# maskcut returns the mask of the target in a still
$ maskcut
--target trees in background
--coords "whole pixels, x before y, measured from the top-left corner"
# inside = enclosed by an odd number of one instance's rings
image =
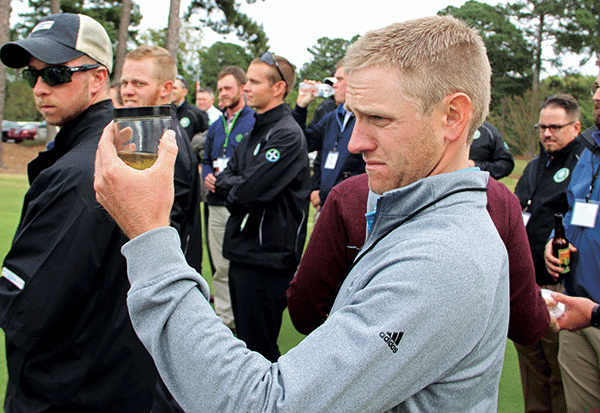
[[[438,14],[452,14],[478,29],[485,42],[492,67],[492,102],[490,120],[504,132],[507,141],[515,154],[531,155],[537,151],[537,135],[532,135],[531,125],[536,124],[540,101],[550,93],[563,92],[573,94],[581,102],[584,128],[590,125],[591,103],[588,86],[594,80],[577,74],[579,68],[563,68],[561,58],[570,53],[578,54],[583,62],[600,58],[600,3],[596,0],[515,0],[510,3],[493,6],[473,0],[468,0],[460,7],[449,6],[441,10]],[[106,29],[115,47],[115,60],[113,78],[118,78],[125,52],[141,43],[151,43],[176,50],[179,72],[186,77],[190,86],[196,83],[215,88],[217,72],[226,65],[236,65],[246,69],[252,57],[268,50],[268,39],[261,24],[239,11],[235,0],[193,0],[179,20],[180,0],[171,0],[171,16],[167,29],[150,29],[140,34],[138,27],[142,18],[139,5],[132,0],[59,0],[28,0],[31,11],[20,15],[21,21],[10,30],[10,39],[25,37],[39,20],[60,4],[60,11],[87,14],[99,21]],[[307,49],[313,57],[298,70],[299,81],[305,78],[320,80],[333,74],[336,64],[356,37],[351,40],[323,37]],[[31,120],[39,118],[29,91],[20,84],[15,70],[8,69],[8,85],[5,92],[2,88],[2,73],[4,67],[0,71],[0,94],[19,104],[0,109],[5,118],[18,119],[22,116]],[[221,34],[235,33],[243,42],[243,46],[218,42],[207,48],[203,43],[202,29],[210,28]],[[0,19],[4,19],[3,10],[9,15],[10,0],[0,0]],[[543,74],[550,68],[559,69],[561,75],[543,79]],[[1,25],[8,37],[8,23]],[[194,99],[195,89],[190,87],[190,98]],[[294,91],[287,99],[293,103]],[[250,4],[257,0],[245,0]]]
[[[246,70],[253,58],[244,48],[236,44],[221,42],[217,42],[205,50],[200,52],[200,62],[201,72],[199,78],[201,85],[210,87],[214,90],[216,89],[217,75],[220,70],[227,66],[234,65]]]
[[[560,52],[566,50],[581,55],[582,59],[581,63],[585,63],[588,59],[600,59],[600,2],[597,0],[567,0],[562,2],[564,9],[563,18],[559,21],[560,27],[556,36],[556,50]]]
[[[248,16],[238,11],[236,5],[236,0],[192,0],[187,10],[184,14],[183,19],[189,21],[192,16],[198,17],[201,25],[205,27],[209,27],[217,33],[225,35],[234,32],[238,38],[246,43],[246,48],[248,53],[253,56],[257,56],[268,49],[268,39],[262,25],[256,22]],[[256,0],[246,0],[246,3],[251,4],[256,2]]]
[[[299,79],[308,79],[320,81],[324,78],[332,76],[335,71],[337,64],[344,56],[349,45],[353,43],[358,38],[358,34],[349,40],[339,38],[331,39],[327,37],[323,37],[318,39],[316,44],[306,49],[312,56],[310,61],[304,64],[299,73]]]
[[[502,6],[493,6],[471,0],[459,7],[449,6],[439,12],[440,15],[451,15],[466,22],[471,26],[478,29],[486,47],[492,70],[491,84],[492,88],[492,100],[491,111],[501,110],[502,97],[520,95],[532,85],[532,67],[533,61],[529,44],[522,33],[508,17],[506,9]]]

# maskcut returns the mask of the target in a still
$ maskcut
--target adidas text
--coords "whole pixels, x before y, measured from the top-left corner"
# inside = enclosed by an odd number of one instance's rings
[[[403,332],[394,332],[396,333],[389,332],[385,333],[380,331],[379,335],[388,345],[394,354],[398,350],[397,346],[399,343],[403,335]]]

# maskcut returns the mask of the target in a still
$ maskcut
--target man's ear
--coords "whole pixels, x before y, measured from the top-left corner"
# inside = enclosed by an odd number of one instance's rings
[[[287,86],[286,82],[282,80],[281,80],[277,82],[272,86],[274,89],[276,98],[277,97],[281,97],[282,101],[284,98]]]
[[[444,102],[444,126],[446,139],[450,141],[455,141],[460,138],[463,134],[468,133],[468,129],[470,125],[472,102],[469,96],[462,92],[456,92],[446,98]]]
[[[170,102],[173,86],[173,81],[171,80],[167,80],[161,85],[159,94],[160,96],[163,100],[165,99],[169,101]]]
[[[105,87],[108,81],[108,71],[105,66],[101,66],[97,68],[92,70],[92,76],[90,80],[90,90],[92,94],[95,94],[103,88]]]

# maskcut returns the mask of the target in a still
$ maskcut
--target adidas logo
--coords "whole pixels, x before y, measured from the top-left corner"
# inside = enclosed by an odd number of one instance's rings
[[[399,344],[404,333],[402,332],[389,332],[383,333],[385,332],[380,332],[379,335],[388,345],[394,354],[395,353],[396,353],[398,349],[397,347]]]

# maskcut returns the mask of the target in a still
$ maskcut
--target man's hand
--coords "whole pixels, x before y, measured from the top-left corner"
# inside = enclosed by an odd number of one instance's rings
[[[560,260],[552,254],[552,238],[546,245],[544,253],[544,259],[546,268],[549,274],[557,281],[558,281],[560,275],[562,270],[560,266]],[[569,249],[571,253],[578,251],[572,244],[569,244]]]
[[[320,209],[320,192],[319,190],[315,190],[310,193],[310,201],[312,205],[316,210],[318,212]]]
[[[170,225],[170,213],[174,199],[174,188],[173,184],[174,166],[178,150],[175,140],[175,133],[171,130],[166,131],[163,135],[160,142],[157,161],[151,168],[144,170],[136,170],[126,165],[117,155],[117,148],[123,140],[122,136],[115,135],[115,123],[110,123],[104,130],[98,145],[98,149],[96,154],[94,187],[97,201],[106,209],[129,238],[132,239],[144,233],[153,229]]]
[[[572,331],[576,331],[582,328],[589,327],[591,324],[591,315],[596,303],[587,298],[579,297],[573,297],[558,293],[553,292],[551,295],[556,302],[562,302],[565,306],[565,311],[557,320],[561,330],[566,329]]]
[[[204,181],[204,185],[207,189],[213,193],[215,193],[216,189],[216,177],[214,174],[210,173],[205,177]]]
[[[316,99],[316,94],[317,92],[316,87],[309,87],[311,88],[300,89],[298,95],[296,103],[299,107],[306,108],[310,103]],[[302,82],[309,85],[316,85],[317,82],[313,80],[306,80],[306,79]]]

